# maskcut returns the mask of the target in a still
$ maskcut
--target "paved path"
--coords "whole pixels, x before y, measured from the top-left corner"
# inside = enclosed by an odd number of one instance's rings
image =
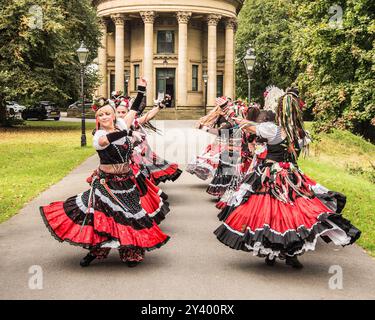
[[[297,299],[375,299],[375,260],[366,255],[357,245],[344,248],[321,244],[316,251],[302,256],[301,260],[306,267],[302,270],[293,270],[280,262],[273,268],[266,266],[262,260],[247,253],[231,250],[218,242],[212,232],[219,224],[216,217],[217,211],[210,196],[205,193],[206,183],[185,172],[175,183],[168,183],[162,186],[170,198],[171,212],[160,227],[173,238],[161,249],[148,253],[143,264],[133,269],[129,269],[119,261],[117,252],[113,251],[108,259],[84,269],[79,266],[79,261],[87,251],[67,244],[62,244],[53,239],[44,225],[38,211],[39,206],[58,199],[62,200],[86,189],[85,179],[97,163],[96,155],[85,162],[58,183],[43,193],[23,208],[21,212],[8,221],[0,225],[0,299]],[[165,137],[169,148],[178,141],[180,148],[166,158],[184,163],[184,145],[193,145],[187,139],[196,139],[204,145],[209,137],[206,133],[189,130],[194,124],[190,121],[166,121],[165,126],[170,134]],[[29,288],[29,268],[35,264],[43,269],[43,290],[33,290]],[[343,289],[331,290],[328,285],[330,277],[329,268],[334,265],[342,266],[343,274]],[[179,136],[178,128],[185,128],[186,136]],[[202,151],[202,146],[196,146]],[[162,127],[163,122],[157,124]]]

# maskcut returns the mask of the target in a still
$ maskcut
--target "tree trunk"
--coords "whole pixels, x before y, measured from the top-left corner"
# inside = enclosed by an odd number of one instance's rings
[[[3,96],[0,95],[0,126],[3,126],[7,124],[6,113],[6,102]]]

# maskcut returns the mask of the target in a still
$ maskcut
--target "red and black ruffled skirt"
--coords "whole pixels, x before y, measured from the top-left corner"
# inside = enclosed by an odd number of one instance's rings
[[[144,175],[139,166],[135,164],[131,164],[130,167],[131,167],[136,178],[135,181],[139,190],[141,190],[140,194],[141,206],[148,214],[157,224],[164,220],[169,211],[168,195],[165,193],[158,187],[148,178]]]
[[[195,157],[187,166],[185,170],[191,174],[196,175],[199,179],[203,180],[207,180],[209,177],[213,178],[219,164],[220,145],[216,144],[209,144],[206,148],[202,155]]]
[[[355,242],[360,236],[361,232],[342,216],[341,212],[345,205],[346,199],[344,195],[328,190],[307,177],[297,167],[290,163],[276,163],[261,165],[245,179],[239,188],[232,196],[227,205],[218,215],[223,224],[216,229],[214,233],[219,241],[233,249],[253,252],[254,255],[284,258],[290,256],[301,254],[309,250],[315,250],[317,238],[321,237],[324,241],[344,246]]]
[[[138,152],[134,152],[133,157],[135,163],[143,167],[148,172],[147,176],[153,183],[157,185],[162,182],[170,181],[174,181],[178,179],[182,172],[178,167],[178,163],[171,163],[163,159],[153,152],[147,142],[145,142],[137,148]]]
[[[218,167],[212,180],[208,186],[206,192],[211,195],[217,197],[222,197],[227,190],[234,184],[234,179],[236,179],[238,175],[236,170],[237,160],[240,158],[238,153],[231,154],[229,151],[225,150],[220,154],[220,158]]]
[[[95,249],[105,247],[109,245],[113,248],[137,248],[149,251],[162,246],[169,240],[169,236],[163,233],[156,223],[142,206],[141,196],[142,192],[136,179],[132,172],[122,175],[113,175],[100,172],[91,180],[91,189],[62,201],[55,202],[39,208],[44,221],[53,236],[61,242],[65,241],[73,245],[80,246],[87,249]]]

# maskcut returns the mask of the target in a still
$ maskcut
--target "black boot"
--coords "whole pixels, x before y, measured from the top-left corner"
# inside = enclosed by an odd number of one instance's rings
[[[126,261],[127,266],[131,268],[135,267],[141,262],[139,261]]]
[[[265,260],[265,263],[269,266],[274,266],[276,262],[276,257],[273,257],[273,259],[270,259],[268,255]]]
[[[89,252],[80,262],[80,266],[82,267],[86,267],[89,266],[92,261],[96,259],[97,256]]]
[[[286,264],[292,266],[294,268],[298,269],[302,269],[303,267],[303,266],[298,260],[297,256],[289,257],[291,256],[286,256]]]

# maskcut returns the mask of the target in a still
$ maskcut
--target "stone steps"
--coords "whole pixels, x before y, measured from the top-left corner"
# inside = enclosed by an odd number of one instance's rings
[[[155,118],[155,119],[160,120],[196,120],[203,116],[204,112],[204,108],[177,108],[179,109],[171,108],[165,108],[160,111]],[[149,109],[151,108],[146,108],[146,113]]]
[[[204,115],[204,109],[203,105],[198,107],[185,107],[171,108],[167,108],[163,109],[159,112],[155,118],[155,119],[160,120],[197,120],[200,118]],[[207,107],[207,113],[213,108]],[[148,107],[146,107],[146,112],[152,108]]]

